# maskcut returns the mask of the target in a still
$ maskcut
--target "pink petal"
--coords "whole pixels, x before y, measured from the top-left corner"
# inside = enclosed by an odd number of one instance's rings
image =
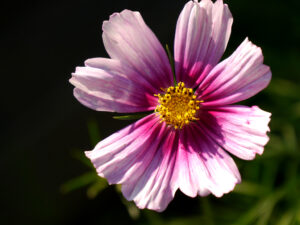
[[[125,63],[141,76],[155,87],[159,89],[161,88],[165,88],[173,84],[173,77],[169,61],[165,51],[156,37],[143,20],[139,12],[134,12],[127,10],[125,10],[120,13],[116,13],[111,16],[109,20],[103,23],[103,41],[106,49],[111,58],[120,60]]]
[[[74,95],[81,103],[90,108],[100,111],[125,112],[131,112],[146,111],[154,109],[157,103],[157,98],[154,96],[155,90],[148,85],[143,79],[139,79],[129,68],[122,66],[119,61],[108,59],[96,59],[92,60],[88,60],[87,65],[96,61],[98,68],[92,67],[77,67],[75,73],[73,73],[70,82],[75,86]]]
[[[139,208],[147,208],[159,211],[164,210],[168,204],[173,199],[175,192],[174,185],[172,186],[170,181],[172,177],[175,160],[174,148],[176,147],[176,141],[175,132],[159,122],[159,117],[153,114],[142,119],[122,130],[105,139],[98,144],[93,151],[86,152],[87,157],[90,158],[100,176],[105,177],[111,183],[118,183],[122,184],[122,191],[125,197],[129,200],[134,200]]]
[[[137,85],[144,89],[144,91],[151,94],[152,95],[156,94],[161,91],[161,89],[157,87],[153,87],[151,83],[150,83],[142,76],[138,73],[132,69],[125,63],[118,60],[106,58],[92,58],[87,60],[86,59],[85,64],[86,66],[100,69],[108,71],[110,71],[115,74],[117,73],[121,76],[125,77]]]
[[[183,81],[190,87],[196,87],[216,64],[217,64],[224,52],[228,42],[231,31],[231,26],[233,21],[232,16],[226,4],[223,4],[223,0],[218,0],[213,4],[211,0],[203,0],[199,3],[196,1],[191,1],[187,3],[181,13],[177,22],[174,47],[175,69],[176,71],[177,81]]]
[[[209,138],[201,127],[197,125],[192,126],[184,128],[181,133],[174,172],[174,178],[176,181],[178,186],[182,192],[191,197],[195,197],[196,195],[205,196],[211,193],[220,198],[223,194],[233,190],[234,186],[241,181],[239,172],[233,160],[222,148]]]
[[[203,105],[210,106],[223,105],[235,103],[246,99],[256,94],[266,87],[269,83],[271,78],[271,72],[268,66],[263,64],[263,57],[261,49],[253,44],[246,38],[245,40],[230,57],[218,64],[208,75],[200,85],[197,92],[204,101]]]
[[[134,200],[139,208],[147,208],[155,210],[160,212],[164,210],[173,198],[175,194],[177,188],[172,181],[174,164],[175,164],[175,159],[177,147],[176,135],[178,134],[173,129],[168,129],[165,133],[164,137],[162,136],[158,136],[159,142],[154,142],[154,147],[157,148],[154,156],[152,156],[152,159],[141,163],[148,163],[147,167],[139,171],[142,168],[135,168],[132,172],[137,176],[130,176],[130,178],[127,182],[123,184],[122,189],[125,197],[129,200]],[[146,151],[152,151],[153,154],[155,150],[151,148]]]
[[[205,132],[209,136],[216,142],[225,149],[238,157],[246,160],[250,160],[254,158],[256,154],[262,154],[264,150],[264,147],[267,143],[269,139],[266,133],[269,129],[268,124],[269,123],[271,114],[260,109],[256,106],[250,107],[234,105],[235,106],[229,106],[217,107],[202,113],[200,125]]]

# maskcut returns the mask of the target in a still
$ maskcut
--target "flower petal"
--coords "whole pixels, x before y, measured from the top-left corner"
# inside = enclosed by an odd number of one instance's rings
[[[157,103],[157,98],[153,95],[155,90],[148,85],[143,79],[139,79],[128,67],[123,67],[119,61],[108,59],[99,59],[88,60],[86,64],[88,65],[95,61],[96,61],[97,68],[93,67],[77,67],[75,73],[73,73],[70,82],[75,86],[74,95],[80,102],[90,108],[100,111],[123,112],[133,112],[146,111],[154,109]]]
[[[249,160],[253,159],[256,154],[262,154],[264,150],[264,147],[267,143],[269,139],[266,133],[269,129],[268,124],[269,123],[271,114],[262,110],[256,106],[251,107],[235,105],[233,106],[229,106],[217,107],[201,114],[202,119],[200,124],[205,130],[206,134],[212,138],[217,143],[229,152],[242,159]]]
[[[224,52],[228,42],[231,31],[232,22],[233,22],[232,16],[226,4],[223,4],[223,0],[218,0],[213,4],[211,0],[202,0],[201,2],[191,1],[187,3],[181,13],[177,22],[174,47],[175,68],[176,72],[177,80],[185,82],[187,86],[195,88],[216,64],[217,64]]]
[[[139,12],[134,12],[127,10],[125,10],[120,13],[112,14],[109,20],[103,23],[103,41],[106,49],[111,58],[116,59],[128,64],[137,73],[152,84],[155,88],[165,88],[173,84],[173,77],[169,61],[165,51],[156,37],[143,20]]]
[[[230,57],[218,64],[208,75],[198,88],[197,93],[204,101],[203,105],[208,106],[224,105],[238,102],[251,97],[259,92],[269,84],[271,77],[271,72],[269,67],[263,64],[263,57],[261,49],[254,45],[246,38],[245,40]]]
[[[157,148],[155,154],[152,158],[147,167],[139,172],[140,168],[136,168],[131,171],[139,176],[130,176],[130,178],[127,182],[123,184],[122,189],[125,197],[129,200],[134,200],[139,208],[147,208],[155,210],[160,212],[164,210],[172,199],[173,199],[176,191],[177,190],[176,185],[172,180],[176,154],[174,154],[177,149],[177,137],[178,133],[171,128],[167,128],[168,131],[163,132],[165,133],[164,138],[159,136],[157,137],[161,140],[159,146],[155,143],[154,147]],[[149,150],[154,154],[154,149],[150,148]]]
[[[117,74],[126,78],[133,82],[138,86],[142,87],[144,91],[152,95],[156,94],[161,91],[161,89],[157,87],[153,87],[146,79],[127,65],[124,63],[118,60],[106,58],[93,58],[86,60],[85,63],[86,66],[100,69],[108,71],[110,71],[114,74],[117,73]]]
[[[142,119],[122,130],[105,139],[98,144],[93,151],[86,152],[87,157],[90,158],[100,176],[105,177],[111,183],[118,183],[122,184],[122,191],[125,197],[129,200],[134,200],[139,208],[147,208],[159,211],[164,210],[168,204],[173,198],[176,190],[174,185],[172,186],[170,181],[172,177],[175,160],[173,152],[176,147],[176,142],[175,133],[163,124],[159,123],[159,118],[154,113]]]
[[[205,196],[211,193],[220,198],[223,194],[233,190],[234,186],[241,181],[239,172],[233,160],[223,149],[209,138],[201,127],[197,125],[192,126],[184,128],[181,133],[174,172],[175,176],[177,179],[178,186],[182,192],[191,197],[195,197],[196,195]]]

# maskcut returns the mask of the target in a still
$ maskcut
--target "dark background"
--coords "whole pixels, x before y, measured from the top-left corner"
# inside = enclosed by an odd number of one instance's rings
[[[299,161],[300,96],[299,51],[300,30],[299,1],[267,0],[231,0],[225,1],[229,6],[234,18],[232,34],[225,56],[230,55],[239,44],[248,36],[250,40],[263,49],[266,64],[271,66],[273,78],[269,87],[258,95],[244,103],[248,105],[258,104],[262,109],[273,112],[271,127],[271,140],[264,155],[253,161],[244,162],[235,158],[240,169],[244,181],[233,193],[226,195],[221,199],[211,197],[191,199],[178,192],[166,211],[160,214],[147,210],[139,211],[131,204],[126,202],[114,186],[106,188],[98,195],[87,198],[87,188],[70,187],[71,191],[63,190],[66,182],[93,170],[81,162],[80,152],[93,148],[95,140],[99,140],[120,129],[131,122],[112,120],[112,114],[93,111],[84,107],[73,97],[72,86],[68,81],[76,66],[82,65],[85,59],[95,57],[107,57],[101,38],[101,24],[113,13],[128,9],[140,11],[145,21],[163,44],[172,46],[177,18],[186,1],[179,0],[167,1],[116,0],[108,1],[93,1],[14,1],[1,6],[1,89],[1,152],[0,161],[1,189],[0,198],[2,207],[0,220],[2,224],[179,224],[239,224],[300,224]],[[76,186],[84,186],[84,178],[83,183]]]

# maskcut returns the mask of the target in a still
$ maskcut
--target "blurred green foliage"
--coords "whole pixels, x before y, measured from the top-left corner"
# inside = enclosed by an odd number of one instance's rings
[[[273,111],[273,116],[271,126],[270,141],[266,147],[263,155],[258,157],[253,161],[243,161],[235,158],[243,178],[242,183],[237,185],[233,192],[220,199],[211,196],[203,198],[198,197],[198,205],[192,215],[186,216],[176,216],[166,217],[164,213],[160,214],[149,210],[140,210],[132,203],[123,198],[118,184],[116,187],[116,192],[120,197],[122,202],[127,209],[128,215],[134,222],[134,224],[173,225],[205,224],[206,225],[222,224],[227,225],[252,225],[250,224],[263,225],[271,224],[278,225],[287,225],[300,224],[300,177],[299,173],[300,159],[300,152],[298,140],[299,135],[295,125],[299,125],[300,109],[300,99],[298,94],[300,85],[286,80],[274,78],[268,89],[264,93],[266,99],[271,98],[278,99],[276,105],[272,105]],[[61,190],[65,193],[87,186],[86,191],[88,197],[93,198],[107,187],[107,183],[104,179],[97,176],[94,168],[81,151],[74,151],[73,156],[81,161],[91,168],[91,171],[69,181],[62,185]],[[95,144],[100,140],[100,134],[95,120],[88,123],[88,129],[92,143]],[[285,113],[291,114],[289,121],[280,116]],[[286,106],[287,104],[288,108],[280,108]]]
[[[266,65],[270,66],[273,76],[270,85],[257,95],[242,103],[249,106],[254,105],[272,113],[270,139],[262,156],[258,156],[252,161],[243,161],[233,157],[239,167],[243,182],[235,187],[234,191],[220,198],[210,196],[203,198],[189,198],[178,191],[174,199],[163,213],[137,209],[133,203],[125,200],[120,192],[120,186],[111,186],[103,179],[97,176],[95,170],[82,151],[92,148],[102,139],[131,123],[128,118],[115,115],[118,120],[112,119],[112,114],[90,110],[79,103],[72,94],[73,88],[68,81],[77,66],[82,66],[87,58],[100,57],[107,57],[101,38],[101,24],[113,13],[128,9],[140,11],[145,21],[158,37],[162,44],[168,44],[172,53],[176,21],[180,12],[187,0],[166,1],[116,0],[105,1],[95,0],[79,0],[75,1],[6,1],[1,6],[1,69],[3,80],[1,106],[2,124],[0,168],[2,175],[0,197],[2,206],[1,213],[1,224],[32,225],[57,225],[136,224],[140,225],[171,224],[231,225],[235,224],[300,225],[299,181],[300,177],[299,169],[300,111],[300,15],[300,0],[223,0],[228,4],[234,19],[231,37],[224,56],[228,57],[246,37],[262,49]]]
[[[265,58],[265,63],[271,67],[273,77],[269,86],[257,96],[243,102],[246,105],[259,105],[262,109],[272,113],[270,126],[271,130],[269,134],[270,140],[265,149],[264,154],[251,161],[244,161],[234,157],[242,177],[242,183],[237,185],[234,191],[221,198],[211,196],[189,200],[178,191],[174,199],[165,212],[159,213],[148,210],[139,210],[134,204],[124,199],[120,191],[120,186],[115,186],[115,194],[120,197],[120,201],[127,210],[127,216],[133,224],[158,225],[192,225],[196,224],[211,225],[296,225],[300,224],[300,151],[299,143],[300,137],[300,78],[299,73],[300,49],[295,46],[295,41],[299,41],[300,29],[299,16],[292,16],[284,18],[291,23],[279,22],[279,14],[291,10],[296,10],[296,1],[292,1],[291,5],[278,1],[274,4],[270,1],[263,2],[255,1],[246,1],[242,3],[238,1],[230,1],[232,10],[239,18],[232,37],[234,43],[240,43],[234,32],[249,33],[251,41],[256,37],[265,43],[261,44]],[[86,192],[88,197],[93,198],[99,193],[100,197],[108,185],[105,180],[96,176],[95,170],[91,168],[91,172],[82,175],[62,185],[62,192],[68,192],[87,185]],[[88,123],[90,138],[94,146],[100,139],[100,135],[96,120]],[[262,27],[254,28],[259,21],[263,21],[271,26],[262,31]],[[184,209],[177,205],[185,201],[185,208],[187,200],[191,204],[189,209]],[[265,31],[273,31],[279,28],[285,35],[279,37],[279,31],[274,35]],[[86,159],[82,153],[79,158],[77,153],[76,157],[85,163]],[[230,44],[226,54],[230,54],[234,49]],[[121,222],[116,219],[111,221],[112,224]],[[116,117],[116,119],[130,119],[126,117]],[[257,11],[253,10],[256,3]],[[254,11],[258,14],[253,18]],[[272,17],[275,21],[273,24]],[[247,28],[247,32],[243,30]]]

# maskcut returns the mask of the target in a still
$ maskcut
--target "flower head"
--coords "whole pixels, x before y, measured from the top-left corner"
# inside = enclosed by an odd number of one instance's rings
[[[270,68],[264,64],[261,49],[252,44],[247,38],[230,57],[218,63],[225,50],[230,34],[233,19],[227,5],[222,0],[218,0],[214,3],[210,0],[202,0],[201,2],[191,1],[187,3],[181,13],[177,22],[174,46],[175,83],[171,66],[165,51],[154,34],[147,26],[139,13],[126,10],[112,15],[109,20],[103,23],[103,41],[110,58],[96,58],[87,60],[84,67],[78,67],[70,80],[75,87],[74,95],[84,105],[95,110],[125,113],[149,111],[152,113],[98,143],[94,149],[85,153],[90,158],[100,176],[106,178],[110,184],[122,184],[122,191],[127,200],[134,200],[138,207],[162,211],[173,198],[177,189],[191,197],[207,195],[211,193],[218,197],[232,190],[241,179],[239,172],[234,162],[227,152],[246,160],[253,159],[256,154],[262,154],[268,139],[266,133],[269,129],[270,113],[263,111],[256,106],[250,107],[232,104],[246,99],[256,94],[267,86],[271,78]]]
[[[190,123],[191,121],[198,120],[197,113],[200,108],[199,101],[194,93],[192,88],[185,88],[184,82],[180,82],[178,85],[169,87],[165,90],[163,95],[159,94],[155,95],[159,98],[157,108],[156,106],[155,112],[158,112],[160,115],[160,119],[168,125],[172,125],[176,129],[181,128],[185,125]]]

